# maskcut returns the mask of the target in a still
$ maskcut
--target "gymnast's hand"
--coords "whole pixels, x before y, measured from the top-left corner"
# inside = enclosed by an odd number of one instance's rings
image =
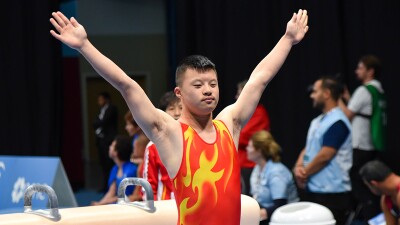
[[[294,45],[298,43],[304,38],[305,34],[308,30],[309,27],[307,26],[308,20],[307,10],[302,10],[300,9],[297,14],[295,12],[292,17],[291,20],[287,23],[287,27],[285,35],[291,39],[293,44]]]
[[[79,50],[87,40],[87,35],[85,30],[83,26],[79,24],[75,18],[68,19],[63,13],[59,12],[53,12],[52,15],[54,17],[49,20],[57,31],[51,30],[50,32],[54,37],[70,47],[74,49]]]

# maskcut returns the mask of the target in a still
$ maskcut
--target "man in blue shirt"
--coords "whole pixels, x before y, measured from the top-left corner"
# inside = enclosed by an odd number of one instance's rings
[[[352,165],[351,125],[347,117],[338,106],[338,100],[342,92],[343,88],[341,84],[333,78],[323,77],[315,82],[310,96],[313,101],[314,108],[321,110],[322,114],[315,118],[311,123],[308,132],[306,146],[301,152],[296,163],[294,170],[296,181],[299,187],[305,190],[304,195],[301,200],[306,201],[314,202],[325,206],[331,210],[338,225],[344,224],[351,205],[351,196],[350,198],[351,185],[349,171]]]

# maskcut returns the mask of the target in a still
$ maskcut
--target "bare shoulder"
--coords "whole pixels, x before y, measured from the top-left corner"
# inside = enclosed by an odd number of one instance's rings
[[[214,119],[223,121],[228,128],[229,129],[233,128],[234,120],[232,113],[233,107],[233,105],[230,105],[226,107],[216,116],[216,118]]]
[[[220,120],[224,122],[228,129],[231,133],[234,139],[234,140],[238,139],[240,132],[241,128],[241,124],[237,117],[235,117],[234,110],[234,105],[230,105],[225,108],[217,115],[215,119],[218,120]]]

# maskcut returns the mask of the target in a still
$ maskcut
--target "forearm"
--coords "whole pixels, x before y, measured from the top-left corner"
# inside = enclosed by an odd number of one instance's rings
[[[102,199],[99,203],[99,204],[103,205],[108,204],[112,204],[117,202],[118,198],[118,197],[114,195],[115,196],[108,196]]]
[[[250,77],[249,81],[252,79],[257,79],[257,83],[264,84],[262,85],[266,86],[279,70],[283,64],[287,57],[291,49],[293,44],[291,39],[284,35],[279,41],[269,54],[259,63],[253,71]]]
[[[98,203],[98,204],[102,205],[114,203],[116,202],[118,198],[113,192],[109,190],[104,196]]]
[[[78,50],[92,66],[98,74],[99,74],[118,90],[121,92],[129,86],[137,82],[132,82],[131,78],[128,77],[121,68],[120,68],[111,60],[104,55],[91,44],[89,40],[85,39],[83,46]]]
[[[340,108],[345,114],[349,120],[352,120],[353,116],[354,118],[354,113],[348,109],[348,108],[345,103],[344,103],[342,99],[339,99],[338,102],[338,104]]]
[[[279,40],[279,41],[276,45],[266,57],[262,59],[252,72],[248,81],[244,87],[238,99],[234,105],[233,110],[233,119],[237,121],[241,124],[242,128],[251,117],[256,108],[263,93],[267,85],[272,79],[276,74],[281,67],[289,53],[292,46],[292,40],[285,35]]]
[[[294,167],[300,166],[304,166],[303,157],[304,159],[305,149],[301,149],[303,150],[301,151]]]
[[[400,223],[399,219],[395,218],[391,213],[392,212],[387,211],[385,212],[384,210],[384,215],[386,223],[386,225],[398,225],[400,224],[399,221]]]
[[[323,155],[319,154],[306,166],[305,165],[305,169],[307,176],[309,176],[318,172],[326,166],[330,159],[330,158],[327,157]]]

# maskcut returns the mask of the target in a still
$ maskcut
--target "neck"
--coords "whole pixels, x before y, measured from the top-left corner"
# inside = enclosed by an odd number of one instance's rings
[[[263,158],[262,158],[260,159],[255,163],[260,167],[261,171],[265,166],[267,163],[267,161]]]
[[[125,161],[122,161],[118,159],[116,159],[115,162],[119,169],[120,168],[121,168]]]
[[[182,112],[181,116],[178,121],[189,125],[191,127],[196,130],[203,130],[211,128],[213,128],[212,121],[212,113],[205,115],[197,115],[189,112],[185,113]]]
[[[363,83],[364,85],[368,83],[369,82],[374,79],[373,77],[369,77],[362,81],[362,85]]]
[[[327,113],[338,106],[337,102],[333,100],[328,100],[326,103],[326,104],[323,110],[322,109],[323,113]]]

